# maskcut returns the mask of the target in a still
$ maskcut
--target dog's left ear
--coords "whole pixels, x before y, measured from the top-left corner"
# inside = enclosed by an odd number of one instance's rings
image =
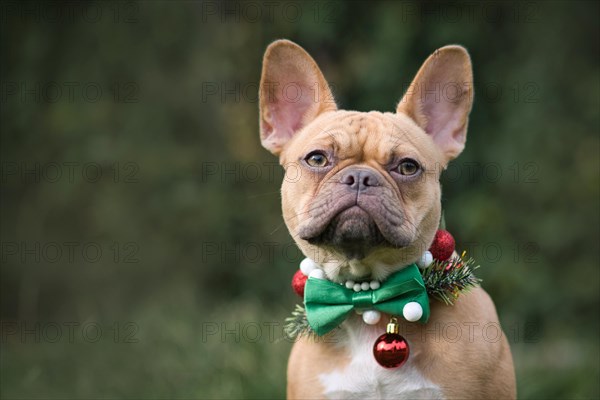
[[[268,46],[264,56],[259,93],[260,113],[260,134],[262,145],[274,154],[279,155],[291,137],[322,113],[326,111],[336,111],[337,107],[330,89],[322,73],[314,60],[303,48],[288,40],[277,40]]]
[[[424,131],[430,135],[446,157],[446,163],[458,156],[464,148],[468,122],[468,116],[471,110],[473,101],[473,78],[470,58],[465,48],[455,45],[443,47],[435,51],[423,64],[397,108],[397,112],[405,113],[415,121]]]

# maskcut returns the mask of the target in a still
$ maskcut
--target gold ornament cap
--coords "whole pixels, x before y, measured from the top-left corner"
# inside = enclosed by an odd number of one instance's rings
[[[386,332],[389,333],[394,334],[398,334],[399,332],[399,326],[397,323],[397,319],[396,317],[392,317],[387,325]]]

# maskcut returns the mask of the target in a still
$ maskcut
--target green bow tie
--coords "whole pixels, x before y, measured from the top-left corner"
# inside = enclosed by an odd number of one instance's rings
[[[304,300],[308,323],[316,334],[320,336],[327,333],[341,324],[354,309],[363,310],[374,309],[391,315],[402,316],[403,307],[410,302],[416,302],[420,304],[423,310],[423,314],[419,322],[423,323],[427,322],[430,313],[428,296],[419,269],[414,263],[389,276],[386,281],[382,283],[380,289],[356,292],[342,285],[323,279],[309,278],[306,283]]]

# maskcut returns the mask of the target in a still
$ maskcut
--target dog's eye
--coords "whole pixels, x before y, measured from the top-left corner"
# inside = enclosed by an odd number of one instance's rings
[[[317,168],[326,166],[328,164],[328,160],[326,156],[323,152],[319,151],[313,151],[306,156],[305,160],[308,165],[312,167],[317,167]]]
[[[397,170],[401,175],[410,176],[414,175],[418,172],[420,168],[419,164],[415,161],[410,159],[406,159],[401,162],[397,168]]]

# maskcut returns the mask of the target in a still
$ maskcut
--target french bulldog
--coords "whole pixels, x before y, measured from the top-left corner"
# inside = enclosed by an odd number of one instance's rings
[[[304,49],[289,40],[277,40],[266,48],[259,91],[261,144],[279,158],[286,171],[281,190],[283,215],[287,227],[302,252],[322,269],[324,277],[332,282],[384,280],[391,274],[415,262],[430,245],[439,226],[441,210],[440,173],[465,147],[468,118],[473,102],[473,81],[470,57],[464,47],[452,45],[439,48],[425,61],[394,112],[358,112],[338,109],[329,86],[316,63]],[[287,397],[291,399],[335,398],[360,399],[380,398],[395,399],[516,399],[516,384],[512,358],[508,342],[501,329],[493,301],[483,289],[479,287],[460,296],[452,306],[431,299],[430,320],[424,325],[399,319],[400,330],[410,345],[410,359],[398,369],[383,369],[373,358],[373,343],[385,329],[386,318],[375,325],[367,325],[355,314],[344,321],[340,328],[322,338],[303,337],[294,343],[288,366]]]

